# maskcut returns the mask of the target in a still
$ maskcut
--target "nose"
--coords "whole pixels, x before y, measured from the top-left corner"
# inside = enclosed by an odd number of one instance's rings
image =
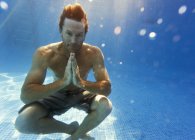
[[[71,44],[75,44],[76,42],[76,37],[74,36],[72,36],[71,40]]]

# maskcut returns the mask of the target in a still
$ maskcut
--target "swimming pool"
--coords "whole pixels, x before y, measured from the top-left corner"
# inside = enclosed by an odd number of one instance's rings
[[[195,43],[195,3],[191,0],[186,1],[138,0],[134,1],[126,0],[117,1],[89,0],[76,0],[82,4],[88,14],[89,24],[89,31],[86,37],[86,42],[98,46],[103,51],[106,65],[112,82],[112,92],[109,97],[113,104],[113,111],[102,124],[89,133],[98,140],[178,140],[190,140],[195,139],[195,115],[194,111],[195,105],[195,65],[194,61]],[[37,1],[33,0],[26,1],[22,0],[5,0],[0,2],[0,115],[0,136],[1,140],[14,139],[24,140],[29,139],[45,140],[52,139],[64,139],[68,136],[64,134],[34,135],[20,134],[14,127],[14,122],[17,116],[17,112],[23,104],[19,98],[21,87],[27,72],[30,68],[32,56],[37,47],[61,40],[58,30],[58,19],[64,5],[75,2],[76,1],[52,0],[45,1],[41,0]],[[86,114],[75,109],[72,109],[61,116],[55,116],[60,120],[64,121],[68,123],[74,120],[81,122]],[[48,75],[45,84],[52,81],[51,73],[48,70]],[[93,81],[92,71],[89,76],[89,80]]]

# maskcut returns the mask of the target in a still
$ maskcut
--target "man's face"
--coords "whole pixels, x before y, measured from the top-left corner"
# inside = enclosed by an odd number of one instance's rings
[[[75,53],[79,51],[81,49],[83,42],[85,38],[85,28],[83,23],[81,22],[76,21],[71,19],[66,18],[64,22],[64,23],[61,34],[63,42],[70,52],[74,52]]]

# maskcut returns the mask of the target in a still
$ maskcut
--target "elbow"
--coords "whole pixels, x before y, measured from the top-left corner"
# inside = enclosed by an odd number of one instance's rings
[[[109,96],[111,93],[111,84],[107,89],[106,94],[105,92],[105,96]]]
[[[102,90],[103,95],[108,96],[110,95],[111,91],[111,82],[106,80],[107,81],[102,81],[102,86],[100,87],[103,87]]]
[[[27,96],[26,97],[25,93],[22,92],[20,96],[21,101],[25,104],[28,104],[29,102]]]
[[[106,96],[109,96],[111,92],[111,89],[104,92],[105,97]]]
[[[22,88],[20,96],[20,100],[25,104],[31,103],[30,102],[26,93],[27,93],[24,88]]]

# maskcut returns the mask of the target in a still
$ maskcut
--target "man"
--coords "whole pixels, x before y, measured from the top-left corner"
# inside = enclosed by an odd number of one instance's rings
[[[100,49],[94,46],[84,43],[85,36],[88,30],[88,24],[86,15],[80,4],[76,3],[65,7],[60,17],[59,28],[61,36],[63,41],[51,44],[38,48],[33,57],[32,66],[26,78],[21,91],[21,99],[25,104],[20,110],[17,118],[15,124],[16,129],[22,133],[42,134],[57,133],[66,133],[72,135],[68,138],[74,140],[81,138],[88,132],[100,124],[110,113],[112,109],[112,105],[110,101],[107,97],[111,91],[111,85],[107,71],[104,65],[103,55]],[[75,121],[70,124],[66,124],[53,118],[54,115],[60,115],[72,107],[75,107],[79,109],[85,110],[88,114],[80,125]],[[55,76],[54,82],[46,85],[43,85],[47,69],[51,69]],[[97,82],[91,82],[86,80],[88,74],[91,69],[94,71],[94,76]]]

